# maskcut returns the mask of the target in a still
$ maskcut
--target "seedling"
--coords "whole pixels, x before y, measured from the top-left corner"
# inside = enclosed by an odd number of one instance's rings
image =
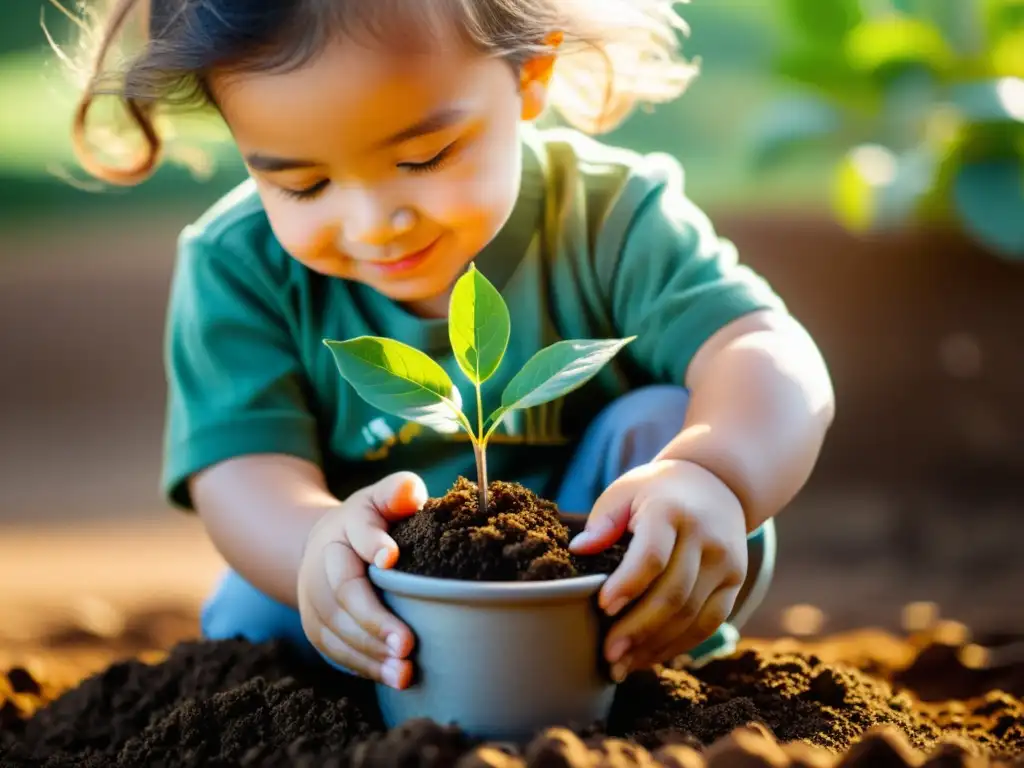
[[[448,324],[450,341],[459,368],[475,387],[477,422],[475,429],[462,409],[462,396],[444,369],[426,353],[393,339],[365,335],[344,341],[324,340],[335,359],[340,374],[366,402],[380,410],[429,427],[441,433],[453,433],[461,429],[468,434],[475,453],[480,510],[487,511],[487,487],[486,445],[500,422],[509,412],[544,404],[583,386],[632,339],[559,341],[536,353],[507,384],[498,407],[484,420],[481,386],[496,373],[507,349],[511,327],[509,311],[499,292],[473,264],[457,282],[450,300]]]

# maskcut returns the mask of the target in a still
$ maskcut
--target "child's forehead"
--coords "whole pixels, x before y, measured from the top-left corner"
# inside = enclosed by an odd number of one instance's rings
[[[511,90],[513,81],[505,64],[462,47],[446,46],[424,51],[406,52],[384,45],[343,42],[334,43],[308,63],[289,72],[243,74],[211,80],[211,87],[225,118],[237,134],[282,141],[302,133],[330,135],[335,141],[347,138],[362,143],[376,136],[387,136],[431,115],[456,110],[471,112],[491,106],[501,87]]]

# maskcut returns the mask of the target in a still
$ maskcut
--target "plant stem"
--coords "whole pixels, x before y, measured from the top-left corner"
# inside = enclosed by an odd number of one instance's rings
[[[482,396],[480,383],[475,383],[477,407],[478,437],[474,444],[478,476],[478,497],[479,509],[481,513],[486,513],[488,506],[488,483],[485,452],[486,448],[486,439],[484,435],[484,419],[482,409]]]

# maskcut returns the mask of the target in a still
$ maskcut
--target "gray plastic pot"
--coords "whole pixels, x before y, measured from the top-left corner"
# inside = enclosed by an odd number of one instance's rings
[[[369,576],[386,606],[409,626],[416,637],[414,683],[402,692],[380,684],[376,688],[383,719],[389,728],[413,718],[426,717],[443,724],[456,724],[471,735],[490,740],[520,741],[553,724],[586,726],[607,716],[616,690],[602,655],[603,626],[596,596],[607,575],[534,582],[479,582],[425,577],[371,566]]]

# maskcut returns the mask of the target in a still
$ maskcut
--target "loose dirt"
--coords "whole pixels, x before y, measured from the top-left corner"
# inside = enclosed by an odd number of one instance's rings
[[[551,728],[522,745],[476,743],[455,727],[421,720],[384,732],[370,685],[300,657],[280,643],[254,645],[240,641],[176,643],[169,652],[116,662],[69,689],[58,690],[47,677],[52,667],[10,668],[0,679],[0,766],[332,766],[424,768],[592,768],[738,766],[973,766],[1024,764],[1024,668],[1018,637],[969,640],[930,629],[903,638],[872,631],[814,641],[749,641],[734,656],[693,669],[682,663],[632,675],[620,688],[609,721],[581,729]]]
[[[574,531],[563,521],[555,504],[539,497],[519,484],[496,481],[489,484],[489,499],[486,511],[480,511],[476,483],[460,478],[444,497],[429,499],[421,511],[391,527],[390,532],[401,550],[397,570],[433,577],[483,581],[525,581],[559,579],[598,573],[611,573],[623,557],[629,540],[628,535],[599,555],[579,556],[571,553],[567,547]]]

